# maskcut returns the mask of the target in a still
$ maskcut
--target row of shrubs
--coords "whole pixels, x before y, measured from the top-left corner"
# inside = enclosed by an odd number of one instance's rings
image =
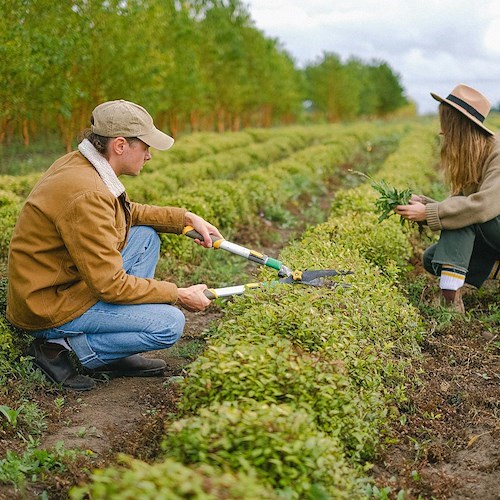
[[[383,134],[399,134],[405,128],[404,124],[373,124],[345,126],[336,125],[258,130],[224,134],[199,133],[179,140],[171,151],[155,154],[156,158],[140,177],[132,179],[122,179],[132,200],[144,203],[163,205],[183,206],[213,221],[224,229],[233,227],[242,214],[250,219],[267,208],[299,195],[306,190],[321,185],[327,175],[332,175],[342,162],[346,161],[368,141],[374,141]],[[41,174],[35,173],[22,176],[0,176],[0,259],[6,259],[8,246],[17,217],[22,204]],[[189,165],[178,163],[185,158],[192,160]]]
[[[209,179],[234,179],[244,172],[268,165],[306,147],[326,141],[331,141],[332,137],[343,131],[345,127],[338,125],[309,126],[307,127],[292,127],[284,129],[271,129],[267,132],[258,129],[226,134],[210,134],[202,133],[187,137],[169,151],[160,155],[154,154],[153,159],[142,174],[140,180],[133,179],[125,180],[127,190],[133,199],[140,199],[152,204],[152,197],[174,193],[179,189]]]
[[[209,331],[209,343],[205,353],[192,364],[183,385],[179,419],[166,422],[163,446],[165,460],[151,465],[125,458],[126,466],[95,471],[92,484],[72,491],[73,498],[80,498],[89,493],[95,498],[132,498],[136,494],[143,498],[218,498],[221,483],[227,484],[225,498],[361,498],[369,496],[369,461],[387,433],[391,420],[399,415],[398,405],[405,401],[406,368],[419,353],[419,343],[424,333],[420,317],[398,288],[398,279],[411,252],[407,235],[413,229],[403,228],[394,216],[378,226],[373,204],[376,194],[367,184],[337,194],[329,221],[308,231],[300,241],[286,248],[279,258],[295,269],[316,269],[331,268],[351,270],[355,273],[342,279],[352,287],[312,287],[289,285],[266,287],[237,298],[228,306],[224,319]],[[388,158],[377,176],[398,187],[409,187],[414,191],[428,191],[435,174],[436,145],[434,131],[428,126],[415,126],[401,142],[398,150]],[[247,486],[236,494],[232,482],[237,475]],[[270,270],[262,270],[261,278],[268,281],[274,277]]]
[[[283,207],[304,195],[311,197],[317,195],[324,190],[328,180],[340,175],[342,166],[352,161],[363,150],[389,137],[396,142],[406,133],[409,126],[407,123],[393,123],[383,124],[361,123],[356,125],[334,128],[335,132],[327,138],[323,138],[321,143],[312,145],[291,153],[285,158],[251,170],[242,169],[234,179],[210,179],[179,189],[176,193],[149,198],[149,203],[184,206],[206,218],[219,227],[225,236],[229,238],[242,227],[249,231],[253,227],[258,216],[271,219],[276,207]],[[197,249],[190,242],[172,235],[162,235],[164,253],[172,253],[178,258],[190,262],[196,259]]]

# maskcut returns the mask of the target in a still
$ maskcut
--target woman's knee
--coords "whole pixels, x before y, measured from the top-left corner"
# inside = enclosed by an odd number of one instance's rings
[[[423,265],[426,270],[427,271],[432,274],[436,274],[436,272],[432,263],[435,251],[435,245],[433,245],[425,250],[423,257]]]

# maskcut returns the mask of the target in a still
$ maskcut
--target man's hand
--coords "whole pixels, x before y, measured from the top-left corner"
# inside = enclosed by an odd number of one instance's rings
[[[218,229],[214,226],[206,221],[201,217],[191,212],[185,212],[185,221],[186,225],[190,225],[203,236],[203,240],[194,239],[196,243],[208,248],[212,247],[212,240],[210,236],[211,234],[219,238],[223,238]]]
[[[178,302],[186,309],[191,312],[202,311],[210,305],[211,301],[204,295],[203,291],[207,289],[207,286],[204,284],[198,284],[185,288],[178,288]]]
[[[411,221],[418,222],[422,222],[426,220],[426,209],[425,205],[415,199],[418,197],[414,195],[410,201],[408,205],[399,205],[394,208],[394,212]]]

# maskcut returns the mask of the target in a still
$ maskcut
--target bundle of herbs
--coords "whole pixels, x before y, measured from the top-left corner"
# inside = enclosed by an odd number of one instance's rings
[[[411,198],[413,192],[409,189],[399,190],[389,185],[383,180],[377,181],[364,173],[355,171],[351,171],[366,178],[370,181],[371,187],[377,191],[380,195],[375,202],[376,209],[379,213],[378,221],[379,223],[393,215],[395,215],[394,208],[399,205],[407,205]],[[401,226],[408,220],[401,216],[400,217]]]

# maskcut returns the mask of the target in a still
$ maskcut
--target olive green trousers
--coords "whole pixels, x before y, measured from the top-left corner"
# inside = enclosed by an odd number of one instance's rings
[[[423,263],[426,271],[440,277],[442,265],[451,265],[466,272],[465,282],[479,288],[489,276],[495,264],[500,258],[500,216],[481,224],[476,224],[459,229],[451,230],[442,230],[438,242],[427,249],[423,257]]]

